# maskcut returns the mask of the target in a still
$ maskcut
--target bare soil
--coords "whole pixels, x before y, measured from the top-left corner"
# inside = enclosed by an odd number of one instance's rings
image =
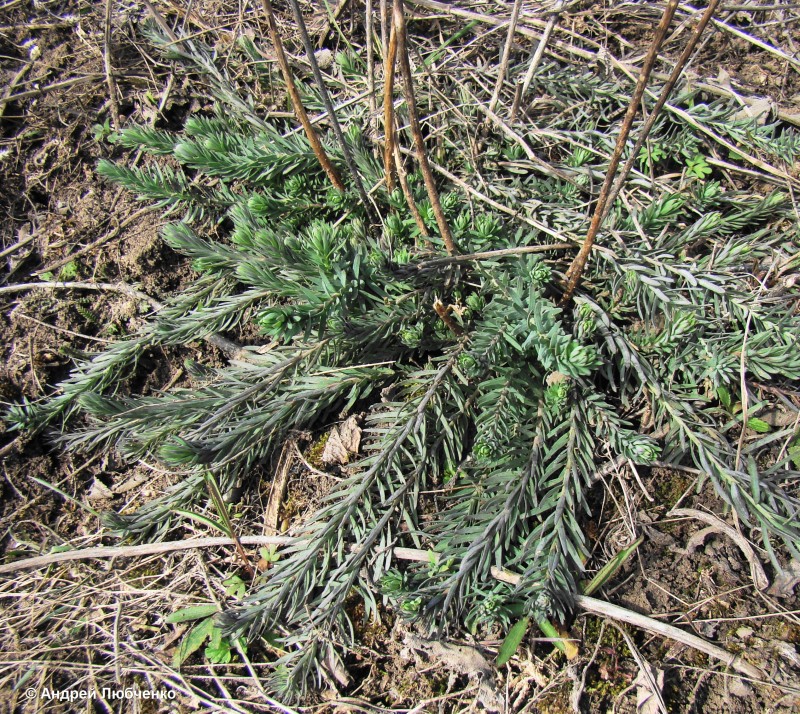
[[[346,683],[332,681],[306,703],[307,711],[486,711],[489,689],[507,711],[655,712],[653,705],[638,705],[640,661],[663,673],[663,696],[669,712],[791,712],[800,709],[800,622],[793,586],[759,592],[744,553],[721,531],[710,533],[700,542],[691,538],[708,524],[666,515],[673,505],[719,513],[721,506],[709,486],[694,491],[695,475],[663,469],[640,472],[641,484],[627,472],[611,473],[593,494],[595,518],[585,525],[599,563],[642,532],[646,541],[600,597],[687,629],[765,669],[770,683],[749,682],[689,648],[628,627],[629,643],[614,623],[579,613],[568,629],[579,645],[579,655],[569,662],[547,641],[525,640],[518,657],[487,683],[413,645],[415,632],[388,610],[379,622],[359,622],[362,645],[345,660]],[[122,154],[102,137],[117,125],[151,120],[170,127],[202,104],[190,85],[155,58],[136,28],[148,11],[138,3],[111,2],[110,46],[105,47],[103,3],[5,0],[0,5],[0,155],[0,287],[57,280],[129,283],[157,299],[178,290],[192,269],[159,239],[160,216],[96,175],[97,159]],[[163,616],[189,604],[225,598],[222,581],[239,566],[228,549],[205,549],[131,559],[73,562],[1,576],[0,712],[69,711],[180,711],[230,706],[227,711],[275,711],[260,696],[254,675],[265,676],[271,653],[255,646],[248,654],[252,669],[241,662],[209,667],[198,654],[176,674],[169,665],[187,625],[166,625]],[[148,468],[122,466],[112,453],[85,457],[66,454],[48,437],[26,438],[1,423],[0,539],[6,562],[68,544],[76,548],[114,542],[103,534],[95,512],[145,501],[169,484]],[[0,400],[6,404],[43,397],[66,375],[77,357],[136,330],[149,307],[116,292],[40,288],[0,292]],[[786,61],[722,30],[709,35],[691,69],[701,81],[714,80],[747,94],[766,96],[789,114],[800,114],[800,73]],[[661,6],[650,2],[624,15],[609,4],[580,3],[572,28],[631,58],[642,52]],[[165,16],[223,49],[246,27],[267,35],[257,2],[234,7],[212,0],[184,5],[165,0],[155,4]],[[132,685],[180,691],[173,703],[96,701],[92,705],[24,699],[27,687],[119,688]],[[724,12],[729,22],[797,57],[798,11],[764,11],[758,13]],[[190,355],[212,363],[223,358],[211,348],[199,345],[146,359],[140,367],[139,390],[158,390],[183,378],[182,359]],[[319,476],[295,459],[279,520],[301,518],[320,491]],[[268,466],[237,507],[239,523],[260,534],[270,494]],[[504,632],[467,644],[491,663]],[[315,434],[298,442],[315,469]],[[494,32],[484,53],[496,59],[499,34]],[[683,42],[677,35],[666,53],[677,55]],[[112,68],[113,96],[106,76],[106,52]],[[361,25],[343,13],[343,29]]]

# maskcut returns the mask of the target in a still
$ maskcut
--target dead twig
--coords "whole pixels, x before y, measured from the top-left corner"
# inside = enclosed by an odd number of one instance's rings
[[[105,6],[104,27],[104,39],[103,54],[106,83],[108,87],[112,118],[114,123],[114,129],[119,131],[121,127],[120,119],[119,106],[117,95],[117,86],[113,74],[111,62],[111,20],[113,5],[113,0],[106,0]]]
[[[556,244],[534,245],[465,254],[449,257],[438,258],[420,262],[415,266],[417,270],[422,270],[439,267],[455,263],[497,259],[509,256],[563,250],[567,250],[574,247],[572,243],[554,243]]]
[[[434,310],[451,332],[457,337],[461,336],[463,333],[463,329],[455,321],[450,314],[450,307],[445,305],[441,300],[436,299],[433,304]]]
[[[32,283],[22,283],[0,287],[0,295],[38,289],[63,289],[107,291],[124,293],[135,299],[144,301],[151,305],[154,310],[160,310],[164,307],[163,303],[132,286],[125,283],[103,283],[80,281],[69,282],[47,281]],[[218,334],[210,334],[203,338],[205,342],[221,350],[229,359],[245,361],[251,361],[251,355],[238,344]]]
[[[103,78],[104,75],[94,73],[81,76],[75,77],[38,88],[28,90],[11,95],[4,96],[0,98],[0,107],[4,106],[8,103],[24,99],[41,95],[54,90],[67,88],[85,82],[96,81]]]
[[[610,603],[583,595],[575,595],[575,605],[586,612],[623,622],[673,640],[698,650],[751,678],[758,681],[765,681],[766,675],[763,670],[745,661],[738,655],[733,654],[697,636],[670,625]],[[492,576],[501,581],[514,585],[520,582],[520,576],[492,566]]]
[[[627,109],[601,191],[596,204],[594,214],[584,243],[565,275],[566,283],[564,293],[560,302],[562,306],[568,304],[576,288],[586,264],[604,215],[611,188],[625,145],[644,93],[651,72],[680,0],[669,0],[663,14],[639,75],[634,93]]]
[[[293,440],[285,443],[277,462],[274,477],[271,484],[269,497],[264,517],[265,530],[271,535],[277,535],[279,531],[279,517],[281,504],[285,493],[289,475],[294,457],[294,451],[298,448]]]
[[[675,64],[674,68],[662,90],[655,105],[651,111],[628,158],[610,192],[601,220],[606,218],[630,171],[654,124],[685,67],[699,40],[708,23],[719,4],[720,0],[711,0],[699,22],[694,29],[681,55]]]
[[[373,0],[366,0],[365,13],[366,48],[367,60],[367,90],[369,94],[370,120],[370,124],[374,130],[377,125],[377,104],[375,94],[375,68],[373,60],[374,50],[373,34],[374,32],[374,23]]]
[[[44,555],[0,565],[0,574],[16,572],[23,570],[38,568],[68,561],[122,557],[138,557],[172,552],[196,548],[204,548],[235,545],[235,540],[228,537],[208,537],[177,541],[172,541],[132,546],[95,547]],[[243,536],[238,539],[243,545],[286,545],[292,542],[292,537],[276,536]]]
[[[800,70],[800,60],[773,46],[721,20],[714,19],[713,23],[715,27],[749,43],[785,62],[793,66],[796,70]],[[688,4],[681,5],[681,9],[693,14],[699,12],[700,8],[694,6],[687,3]],[[762,9],[754,5],[753,10]]]
[[[522,0],[515,0],[510,21],[506,40],[502,54],[497,79],[489,105],[489,111],[493,113],[498,101],[507,71],[511,49],[522,4]]]
[[[423,220],[415,201],[408,181],[406,172],[402,164],[402,160],[398,146],[395,142],[393,148],[395,166],[399,182],[405,199],[409,209],[422,236],[426,238],[430,238],[430,232]]]
[[[394,148],[396,137],[394,123],[394,105],[393,101],[394,83],[394,78],[397,50],[397,35],[395,26],[392,24],[386,56],[384,76],[384,133],[385,137],[384,150],[384,166],[386,185],[389,192],[394,191],[394,184],[392,167],[395,154]]]
[[[2,100],[0,100],[0,119],[2,119],[7,103],[12,93],[22,80],[27,72],[32,68],[33,64],[32,61],[24,64],[8,84],[3,94]]]
[[[18,250],[34,241],[39,236],[39,232],[33,232],[24,236],[18,241],[4,250],[0,251],[0,261]]]
[[[61,259],[55,261],[38,270],[35,274],[40,275],[57,270],[58,269],[82,256],[87,254],[119,235],[119,233],[130,225],[135,223],[144,215],[154,212],[159,209],[152,206],[147,206],[138,210],[120,222],[113,228],[91,243]]]
[[[409,118],[409,122],[423,178],[439,229],[440,233],[448,254],[455,255],[457,251],[449,226],[445,218],[426,153],[416,106],[413,85],[413,79],[408,54],[403,0],[394,0],[394,23],[397,35],[399,60]]]
[[[588,189],[578,183],[564,172],[555,168],[547,162],[537,156],[523,137],[516,132],[500,117],[489,107],[485,106],[475,97],[475,106],[480,111],[504,134],[520,146],[523,150],[529,161],[541,170],[544,175],[557,178],[574,186],[583,193],[590,193]],[[465,88],[465,92],[469,93],[469,90]]]
[[[540,62],[559,15],[564,5],[564,0],[558,0],[553,8],[548,20],[541,38],[534,53],[532,54],[529,66],[522,84],[521,95],[524,96],[527,92],[529,88],[536,70]]]
[[[759,681],[764,681],[767,675],[759,668],[745,661],[739,657],[697,636],[665,623],[610,603],[583,595],[575,595],[575,604],[584,611],[629,624],[665,637],[694,648],[738,671],[746,676]],[[405,548],[396,548],[392,551],[395,558],[420,562],[430,561],[430,551]],[[521,580],[520,575],[492,566],[491,573],[496,580],[517,586]]]
[[[338,20],[342,13],[346,8],[350,1],[351,0],[340,0],[337,6],[332,13],[327,17],[325,25],[319,36],[317,43],[317,48],[322,48],[323,45],[332,27],[339,22]]]
[[[311,146],[320,164],[334,187],[341,192],[345,191],[344,185],[337,171],[330,161],[310,121],[294,81],[282,43],[276,18],[270,0],[262,0],[262,5],[266,14],[271,38],[275,51],[277,60],[283,76],[295,113],[305,132]]]
[[[335,110],[320,69],[298,0],[289,0],[290,5],[303,43],[316,85],[325,106],[331,126],[342,150],[347,167],[365,210],[374,224],[380,223],[377,213],[373,208],[371,200],[367,194],[357,168],[353,154],[345,138],[337,118]]]
[[[69,289],[108,291],[124,293],[136,299],[146,301],[156,309],[163,307],[161,303],[139,290],[125,283],[103,283],[80,281],[70,282],[48,281],[43,281],[32,283],[21,283],[0,287],[0,295],[26,291],[36,289]]]

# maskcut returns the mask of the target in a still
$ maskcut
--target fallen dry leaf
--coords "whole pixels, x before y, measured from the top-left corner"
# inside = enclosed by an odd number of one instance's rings
[[[321,457],[322,462],[326,465],[340,465],[347,464],[351,455],[357,454],[360,448],[361,430],[355,417],[351,416],[345,422],[331,430]]]

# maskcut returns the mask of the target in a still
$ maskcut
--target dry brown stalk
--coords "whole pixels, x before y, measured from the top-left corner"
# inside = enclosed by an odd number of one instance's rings
[[[633,625],[692,647],[724,663],[728,666],[757,681],[763,681],[766,675],[763,670],[743,660],[739,655],[733,654],[691,633],[685,632],[678,628],[605,601],[583,595],[575,595],[575,605],[584,611]],[[515,586],[522,579],[519,575],[493,566],[490,572],[495,579]]]
[[[141,217],[150,213],[153,213],[159,209],[152,206],[145,206],[130,215],[97,239],[85,246],[75,251],[71,252],[65,257],[57,260],[36,271],[34,274],[40,276],[48,272],[53,272],[82,256],[87,254],[119,235],[122,231],[130,225],[136,223]],[[120,189],[111,204],[112,211],[116,203],[117,199],[122,193],[123,189]]]
[[[394,145],[394,159],[398,177],[406,202],[421,234],[426,238],[430,238],[430,233],[422,218],[414,199],[408,182],[406,173],[402,164],[402,160],[399,149],[396,143]]]
[[[96,81],[103,78],[105,75],[94,73],[83,76],[74,77],[48,85],[20,92],[16,94],[7,94],[0,98],[0,107],[4,107],[6,104],[24,99],[41,95],[54,90],[67,88],[82,83]]]
[[[341,0],[330,16],[326,19],[326,23],[317,41],[317,47],[322,48],[327,37],[330,32],[331,28],[335,26],[338,22],[339,18],[351,0]]]
[[[115,131],[121,128],[120,120],[119,105],[117,97],[117,85],[113,74],[111,62],[111,18],[113,6],[113,0],[106,0],[104,22],[104,45],[103,50],[104,68],[109,94],[110,107]]]
[[[423,270],[457,263],[486,260],[492,260],[515,255],[530,254],[552,251],[568,250],[574,247],[572,243],[556,243],[550,244],[524,246],[465,254],[449,257],[437,258],[421,262],[416,265],[417,270]]]
[[[521,147],[525,153],[529,161],[537,167],[540,168],[545,175],[557,178],[574,186],[583,193],[588,192],[587,188],[579,184],[564,172],[557,169],[547,162],[538,157],[524,138],[509,127],[507,123],[490,108],[485,106],[476,98],[470,93],[468,89],[464,88],[464,91],[474,98],[476,108],[484,114],[498,129]]]
[[[676,62],[673,70],[662,90],[656,103],[649,115],[629,156],[610,192],[601,221],[607,216],[626,179],[658,116],[665,104],[708,23],[711,19],[721,0],[711,0],[704,13],[691,35],[680,57]]]
[[[605,601],[583,595],[576,595],[575,602],[577,608],[589,613],[609,618],[616,621],[624,622],[694,648],[722,662],[746,676],[758,681],[764,681],[766,677],[765,672],[736,655],[693,634],[684,631],[674,626]],[[430,558],[429,551],[407,548],[394,548],[392,552],[395,558],[420,562],[428,562]],[[497,580],[513,585],[520,584],[521,575],[492,566],[491,575]]]
[[[381,49],[384,60],[388,44],[388,29],[390,22],[387,3],[387,0],[380,0],[380,8],[379,6],[381,22]]]
[[[357,192],[372,223],[377,225],[381,222],[376,210],[373,210],[373,205],[370,198],[367,194],[362,181],[351,149],[346,141],[337,117],[336,111],[322,75],[298,0],[288,0],[290,5],[312,72],[318,90],[325,106],[331,126],[342,151],[350,175]]]
[[[163,303],[132,286],[123,282],[113,283],[102,283],[87,281],[61,282],[55,281],[42,281],[34,283],[21,283],[0,287],[0,294],[9,294],[31,290],[42,289],[54,289],[106,291],[123,293],[134,299],[147,302],[155,310],[163,309]],[[212,333],[203,338],[205,342],[216,347],[226,354],[229,358],[244,361],[251,361],[251,356],[248,352],[235,342],[216,333]]]
[[[395,138],[393,92],[394,88],[394,77],[397,49],[397,41],[396,26],[392,24],[386,56],[384,79],[384,132],[385,136],[384,153],[384,165],[387,190],[391,192],[394,188],[394,183],[392,167],[393,163]]]
[[[560,304],[565,305],[570,301],[579,281],[588,259],[606,209],[611,188],[621,157],[626,142],[643,96],[649,77],[658,55],[659,50],[679,4],[679,0],[669,0],[663,14],[638,78],[635,90],[625,115],[600,194],[598,198],[588,232],[581,249],[570,266],[565,276],[566,286]]]
[[[397,35],[399,61],[404,87],[404,91],[409,117],[409,122],[423,178],[439,229],[448,254],[455,255],[457,251],[450,229],[445,217],[425,150],[420,124],[415,102],[412,73],[408,56],[403,0],[394,0],[394,23]]]
[[[310,121],[298,91],[285,54],[280,36],[276,18],[270,0],[262,0],[262,5],[266,14],[271,38],[276,53],[276,57],[284,79],[296,116],[302,125],[314,153],[333,186],[338,190],[344,192],[345,188],[340,176],[330,161]]]
[[[534,53],[533,52],[529,66],[522,84],[521,93],[523,97],[528,90],[536,70],[540,62],[547,44],[554,28],[556,22],[564,4],[563,0],[557,0],[548,19],[546,27]]]
[[[138,557],[189,549],[234,545],[233,539],[226,536],[189,539],[187,540],[130,546],[92,547],[39,556],[0,565],[0,574],[16,572],[21,570],[44,567],[49,565],[68,561],[122,557]],[[243,536],[238,540],[245,545],[284,545],[291,544],[293,538],[282,536]]]

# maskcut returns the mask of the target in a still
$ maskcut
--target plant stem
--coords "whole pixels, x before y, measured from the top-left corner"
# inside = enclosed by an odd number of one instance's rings
[[[416,265],[417,270],[423,270],[438,267],[455,263],[485,260],[489,260],[516,255],[537,253],[555,250],[567,250],[574,247],[571,243],[556,243],[552,244],[526,246],[465,254],[449,257],[437,258],[421,262]]]
[[[522,0],[515,0],[509,25],[506,41],[502,54],[497,79],[489,105],[489,111],[494,113],[505,78],[509,61],[510,53],[522,4]]]
[[[679,0],[669,0],[663,14],[638,78],[636,87],[624,118],[616,144],[595,209],[588,232],[581,249],[573,261],[565,276],[566,286],[560,302],[561,307],[568,304],[576,288],[586,264],[604,215],[611,188],[622,153],[643,96],[649,77],[658,55],[659,50],[679,4]]]
[[[418,159],[426,188],[444,244],[449,255],[455,255],[457,251],[449,226],[445,218],[426,153],[416,106],[413,85],[413,80],[408,53],[403,0],[394,0],[393,11],[394,26],[397,34],[399,60],[409,118],[410,127],[414,141]]]
[[[394,142],[394,160],[397,173],[403,194],[409,209],[421,234],[426,238],[430,238],[430,232],[423,220],[414,199],[410,186],[408,182],[406,173],[402,164],[402,160],[398,146]],[[431,242],[425,241],[429,244]]]
[[[375,69],[373,59],[374,50],[373,35],[374,30],[373,26],[374,16],[372,0],[366,0],[365,15],[366,48],[367,60],[367,85],[369,96],[368,100],[370,109],[370,124],[373,129],[376,128],[377,120],[377,106],[375,94]]]
[[[275,49],[277,60],[283,76],[296,115],[304,129],[312,149],[324,171],[335,188],[342,192],[346,191],[344,185],[337,171],[331,162],[311,124],[293,78],[282,44],[277,23],[270,0],[261,0],[267,17],[272,42]]]
[[[97,547],[78,549],[28,558],[0,565],[0,575],[69,561],[121,557],[138,557],[198,548],[226,546],[233,544],[233,539],[226,537],[207,537],[176,541],[170,541],[130,546]],[[294,539],[287,536],[244,536],[239,539],[243,545],[290,545]]]
[[[719,4],[720,0],[711,0],[704,13],[694,30],[681,55],[676,62],[673,70],[662,90],[656,103],[649,115],[632,150],[617,179],[609,195],[601,221],[607,216],[626,179],[660,112],[666,103],[689,58],[693,52],[704,30]]]
[[[455,322],[450,314],[450,308],[444,304],[441,300],[438,299],[433,302],[433,308],[439,317],[453,334],[457,337],[460,337],[463,333],[463,329]]]
[[[397,50],[397,36],[396,29],[393,23],[391,30],[386,57],[384,77],[384,133],[385,137],[384,152],[384,167],[387,190],[390,192],[394,190],[394,182],[392,168],[394,157],[394,149],[395,139],[393,94],[394,88],[394,78]]]
[[[334,107],[316,58],[313,44],[310,39],[298,0],[288,0],[290,4],[311,69],[319,92],[327,112],[335,135],[341,147],[350,174],[357,191],[367,213],[370,217],[372,223],[379,224],[377,212],[373,210],[372,203],[367,194],[360,176],[351,150],[346,141],[336,115]]]
[[[251,579],[255,577],[255,571],[249,560],[235,531],[228,512],[228,508],[220,491],[216,479],[211,471],[206,471],[206,482],[211,498],[214,503],[227,530],[229,535],[233,541],[238,555],[248,575]]]

